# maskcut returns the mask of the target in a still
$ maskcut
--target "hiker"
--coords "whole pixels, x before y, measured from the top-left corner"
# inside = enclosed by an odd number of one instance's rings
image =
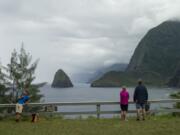
[[[141,116],[140,115],[142,112],[142,120],[145,120],[146,111],[145,110],[145,104],[147,103],[148,99],[148,93],[147,89],[143,84],[141,79],[138,80],[138,85],[135,89],[134,94],[134,102],[136,103],[137,115],[137,121],[139,121]]]
[[[23,105],[27,104],[29,100],[29,98],[28,94],[29,94],[28,90],[25,90],[22,95],[18,98],[18,101],[16,105],[16,122],[19,122],[21,115],[21,114],[23,110]]]
[[[123,86],[121,91],[120,92],[120,100],[121,114],[121,119],[125,121],[126,119],[127,121],[126,116],[128,109],[128,105],[129,95],[128,91],[127,91],[125,86]]]

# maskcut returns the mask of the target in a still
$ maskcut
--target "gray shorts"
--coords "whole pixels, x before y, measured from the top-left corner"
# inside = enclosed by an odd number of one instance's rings
[[[145,103],[136,103],[136,109],[145,109]]]

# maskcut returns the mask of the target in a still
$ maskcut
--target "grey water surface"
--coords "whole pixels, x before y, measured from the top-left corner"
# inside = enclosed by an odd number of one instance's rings
[[[71,88],[51,88],[51,85],[45,85],[45,86],[41,88],[41,92],[44,96],[43,100],[45,101],[43,102],[79,102],[98,101],[119,101],[119,93],[121,89],[122,88],[93,88],[88,84],[75,84],[75,86]],[[151,87],[147,87],[149,95],[149,100],[164,99],[168,99],[170,94],[176,91],[176,89],[164,88]],[[64,112],[73,111],[94,111],[96,108],[96,106],[60,106],[59,108],[58,106],[58,111]],[[151,104],[151,109],[159,109],[165,107],[172,107],[172,104],[166,103],[161,104],[157,103],[159,104]],[[102,107],[101,105],[101,110],[120,110],[120,109],[119,105],[103,105]],[[130,94],[130,100],[133,100],[133,97],[134,87],[129,87],[127,88]],[[135,109],[135,105],[129,105],[129,110]]]

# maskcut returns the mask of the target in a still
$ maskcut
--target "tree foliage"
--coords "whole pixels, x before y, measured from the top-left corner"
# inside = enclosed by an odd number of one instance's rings
[[[7,67],[1,65],[0,68],[0,103],[16,103],[17,101],[18,95],[19,97],[26,88],[29,91],[30,95],[30,102],[39,102],[42,97],[39,88],[43,86],[44,84],[38,85],[32,84],[35,78],[35,71],[39,60],[36,60],[32,62],[32,56],[28,53],[27,53],[22,44],[20,51],[18,51],[14,49],[11,55],[10,61],[8,65],[7,63]],[[37,108],[28,108],[24,110],[32,110],[36,109],[37,111]],[[12,112],[14,110],[12,109],[8,109],[8,111]],[[0,111],[4,110],[4,108],[2,109],[1,107]],[[3,70],[4,72],[1,71]]]
[[[176,92],[178,93],[171,94],[171,97],[175,99],[180,99],[180,92]],[[176,103],[174,107],[176,108],[180,108],[180,103]]]
[[[6,76],[2,71],[2,66],[0,66],[0,103],[10,103],[10,95],[6,93],[9,92],[9,88],[7,86],[8,84]],[[0,108],[0,112],[4,111],[6,109],[4,108]]]
[[[14,49],[14,50],[11,55],[10,63],[7,66],[8,71],[10,80],[11,80],[12,88],[12,102],[16,102],[16,101],[18,97],[23,91],[26,88],[28,88],[29,91],[33,100],[31,101],[39,101],[42,96],[37,94],[39,92],[38,87],[33,86],[32,83],[34,81],[35,77],[35,72],[38,62],[38,60],[37,60],[34,62],[32,62],[32,56],[28,53],[26,51],[23,46],[22,46],[19,53]]]
[[[2,70],[0,67],[0,95],[1,99],[0,97],[0,103],[6,102],[7,98],[6,92],[8,91],[8,90],[5,84],[6,82],[5,76],[2,72]]]

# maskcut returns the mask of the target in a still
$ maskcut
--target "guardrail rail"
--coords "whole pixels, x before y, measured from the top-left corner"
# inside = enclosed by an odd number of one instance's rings
[[[88,101],[86,102],[57,102],[39,103],[30,103],[26,106],[31,107],[42,107],[46,108],[47,107],[56,108],[56,109],[51,109],[53,110],[49,112],[44,110],[45,111],[40,111],[39,113],[55,114],[70,115],[79,115],[83,114],[90,115],[96,115],[99,119],[101,114],[119,114],[120,112],[120,110],[110,110],[102,111],[101,108],[102,105],[116,105],[120,104],[120,102],[114,101]],[[94,111],[76,111],[63,112],[57,111],[57,107],[66,106],[89,106],[91,105],[96,106],[96,110]],[[162,99],[158,100],[153,100],[147,101],[151,104],[164,103],[175,103],[180,102],[180,99]],[[180,109],[168,108],[164,109],[156,110],[150,110],[153,112],[168,112],[166,113],[175,112],[180,112]],[[0,108],[14,108],[16,104],[0,104]],[[137,111],[135,110],[129,110],[128,113],[134,113]],[[136,104],[132,101],[129,101],[129,104]]]

